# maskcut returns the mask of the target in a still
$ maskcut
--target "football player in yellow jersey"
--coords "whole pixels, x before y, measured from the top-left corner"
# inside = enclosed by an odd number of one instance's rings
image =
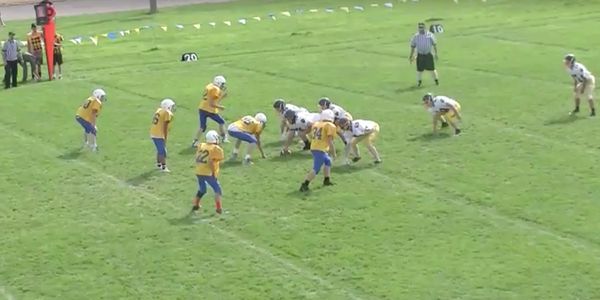
[[[199,105],[199,119],[200,127],[191,147],[196,147],[197,144],[200,137],[207,129],[207,118],[211,119],[219,124],[219,133],[224,142],[228,142],[225,131],[225,121],[219,114],[219,110],[223,110],[226,108],[221,105],[221,101],[227,96],[226,79],[220,75],[213,78],[213,82],[208,84],[205,88],[202,100]]]
[[[200,209],[202,197],[206,194],[207,189],[206,184],[210,185],[215,194],[215,198],[216,214],[222,214],[222,191],[218,180],[220,164],[224,159],[223,149],[219,145],[219,135],[216,131],[212,130],[206,133],[206,143],[200,143],[197,147],[195,158],[196,164],[196,175],[199,186],[199,188],[193,202],[192,212],[196,212]]]
[[[239,153],[239,149],[242,141],[247,142],[248,146],[247,153],[243,161],[244,163],[248,165],[252,164],[251,157],[252,152],[255,146],[259,149],[262,158],[266,158],[261,145],[260,136],[267,122],[267,116],[263,113],[257,113],[254,117],[250,116],[244,116],[239,120],[229,125],[228,130],[228,134],[232,137],[236,138],[237,140],[234,147],[231,160],[236,160]]]
[[[322,166],[325,165],[323,168],[324,174],[323,186],[329,186],[334,184],[330,181],[331,161],[331,157],[335,158],[336,155],[334,143],[333,141],[337,131],[336,127],[333,122],[335,117],[334,111],[328,109],[321,111],[321,121],[314,123],[311,128],[313,136],[313,139],[311,143],[311,150],[313,157],[313,169],[310,170],[300,188],[301,193],[309,190],[309,185],[319,172]]]
[[[93,151],[98,151],[97,142],[97,128],[96,124],[97,118],[102,108],[103,103],[107,100],[105,91],[101,89],[97,89],[93,91],[92,96],[87,99],[78,109],[76,113],[76,121],[84,128],[84,148],[89,147]]]
[[[161,101],[160,106],[153,115],[151,128],[150,129],[150,135],[155,145],[157,152],[156,160],[158,169],[164,172],[170,172],[166,163],[167,151],[166,146],[169,128],[173,118],[173,113],[175,110],[175,102],[171,99],[165,99]]]

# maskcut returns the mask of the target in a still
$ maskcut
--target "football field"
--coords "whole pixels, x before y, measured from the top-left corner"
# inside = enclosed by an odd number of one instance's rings
[[[572,108],[572,81],[561,62],[564,55],[571,52],[594,73],[600,74],[599,0],[459,0],[394,1],[391,9],[376,1],[244,1],[170,8],[150,17],[142,11],[60,18],[56,29],[66,37],[64,79],[0,91],[0,299],[498,299],[600,299],[600,168],[599,119],[589,118],[585,99],[578,116],[567,115]],[[278,119],[271,105],[277,97],[318,112],[317,100],[325,95],[345,108],[357,119],[375,120],[382,127],[376,143],[384,163],[375,166],[363,145],[363,160],[345,167],[341,158],[343,144],[337,138],[338,157],[332,169],[333,187],[321,187],[322,174],[315,179],[308,195],[297,191],[312,163],[311,153],[295,147],[292,156],[282,158]],[[253,166],[225,162],[220,178],[226,215],[215,216],[212,190],[204,197],[201,217],[187,216],[197,189],[191,143],[198,126],[198,105],[205,85],[220,73],[227,77],[228,91],[223,116],[228,122],[263,111],[270,120],[262,136],[267,159],[256,158]],[[440,87],[425,73],[423,87],[415,88],[415,66],[408,63],[409,41],[420,21],[443,24],[444,32],[435,35],[438,39]],[[152,117],[162,98],[174,98],[177,108],[168,141],[170,175],[155,170],[155,149],[148,135]],[[462,106],[463,134],[455,138],[449,128],[431,136],[431,115],[424,109],[420,98],[427,92],[456,98]],[[98,153],[81,150],[82,129],[74,120],[76,108],[99,86],[109,96],[98,119]],[[29,22],[9,22],[2,35],[12,28],[22,40]],[[68,40],[77,36],[100,36],[96,47],[87,38],[78,46]],[[100,34],[129,29],[131,34],[109,40]],[[198,53],[198,62],[180,62],[185,52]],[[222,145],[228,157],[233,143]],[[138,34],[131,29],[152,25]]]

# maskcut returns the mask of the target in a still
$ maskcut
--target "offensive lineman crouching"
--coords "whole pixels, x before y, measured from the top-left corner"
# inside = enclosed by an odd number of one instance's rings
[[[284,155],[291,154],[289,147],[293,139],[297,135],[304,142],[304,146],[303,150],[310,150],[311,143],[308,139],[307,134],[310,132],[312,125],[320,120],[320,114],[316,113],[311,113],[302,111],[298,112],[292,110],[288,110],[284,112],[284,117],[287,123],[288,132],[284,133],[285,137],[280,155]]]
[[[437,125],[440,120],[447,122],[455,131],[455,135],[459,135],[461,133],[461,129],[458,126],[456,121],[462,120],[462,117],[460,113],[461,107],[459,103],[455,100],[445,96],[434,96],[430,93],[427,93],[422,99],[424,104],[428,111],[432,114],[433,118],[432,124],[433,126],[433,134],[437,134]]]
[[[365,120],[355,120],[353,121],[346,118],[340,118],[337,122],[338,126],[343,130],[344,137],[348,142],[345,148],[345,164],[350,165],[349,155],[352,154],[353,156],[352,162],[358,162],[361,158],[357,144],[364,141],[368,150],[375,160],[374,163],[377,164],[381,163],[381,159],[377,150],[373,144],[380,130],[379,124],[373,121]]]

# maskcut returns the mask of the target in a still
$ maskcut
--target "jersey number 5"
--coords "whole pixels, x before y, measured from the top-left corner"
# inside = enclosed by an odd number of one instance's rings
[[[197,154],[196,161],[197,163],[201,163],[206,164],[207,162],[207,158],[209,154],[210,153],[206,150],[202,150]]]
[[[153,124],[157,124],[159,122],[159,118],[161,116],[157,113],[155,113],[152,121]]]

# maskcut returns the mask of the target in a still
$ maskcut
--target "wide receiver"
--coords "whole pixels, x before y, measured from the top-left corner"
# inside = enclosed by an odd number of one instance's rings
[[[365,142],[368,150],[375,160],[374,163],[377,164],[381,163],[381,159],[379,154],[373,143],[380,131],[380,126],[376,122],[368,120],[351,120],[344,118],[340,118],[337,122],[339,127],[343,130],[345,139],[349,142],[348,143],[345,148],[345,164],[349,165],[351,161],[350,161],[349,157],[351,153],[353,156],[352,162],[358,162],[361,158],[358,147],[358,143]]]
[[[590,109],[590,116],[596,116],[593,93],[594,95],[595,83],[595,78],[589,70],[582,64],[578,62],[573,54],[567,54],[564,58],[564,63],[567,68],[567,70],[573,79],[573,86],[575,107],[571,114],[579,113],[580,97],[587,97],[588,102]]]
[[[153,115],[151,128],[150,129],[150,136],[153,141],[157,151],[156,161],[156,165],[158,169],[164,172],[170,172],[166,164],[167,151],[166,147],[168,134],[173,118],[175,109],[175,102],[171,99],[165,99],[161,101],[160,106]]]
[[[220,136],[216,131],[211,130],[206,133],[206,143],[200,143],[197,147],[195,158],[196,166],[196,175],[199,187],[193,202],[192,212],[198,212],[201,206],[201,201],[207,190],[206,184],[210,185],[214,192],[215,196],[215,205],[217,214],[222,214],[222,192],[220,184],[217,178],[219,177],[220,164],[224,159],[223,149],[219,145]]]
[[[311,144],[311,151],[313,158],[313,167],[306,176],[305,179],[300,188],[300,192],[305,192],[309,191],[309,183],[313,180],[323,167],[324,178],[323,185],[328,186],[333,185],[330,178],[332,160],[336,155],[335,148],[333,140],[337,130],[333,122],[334,120],[334,112],[328,109],[321,112],[321,121],[314,123],[311,129],[313,137]]]
[[[291,110],[287,110],[284,115],[289,130],[285,134],[285,138],[283,142],[283,146],[281,151],[281,155],[286,155],[291,153],[289,147],[295,136],[298,136],[304,142],[304,146],[303,150],[310,150],[311,144],[307,136],[311,129],[312,125],[320,120],[320,114],[316,113],[311,113],[302,111],[298,112]]]
[[[433,133],[436,134],[438,129],[438,123],[440,120],[444,120],[455,130],[455,135],[459,135],[461,133],[461,129],[458,126],[457,121],[463,120],[460,112],[461,108],[460,104],[455,100],[451,98],[444,96],[434,96],[430,93],[425,94],[422,99],[424,104],[428,111],[432,114],[433,118],[432,124],[433,126]]]
[[[219,75],[214,77],[213,82],[207,84],[201,101],[199,105],[199,121],[200,125],[195,138],[192,144],[192,147],[196,147],[200,136],[207,130],[207,119],[209,118],[216,122],[219,126],[219,132],[223,141],[227,142],[225,130],[225,120],[219,115],[219,111],[225,109],[225,107],[221,105],[221,101],[227,96],[226,80],[224,76]]]
[[[103,105],[107,100],[105,91],[101,89],[95,89],[92,94],[78,109],[76,113],[76,121],[84,128],[84,148],[88,147],[94,152],[98,150],[97,143],[97,127],[96,122]]]
[[[257,113],[254,117],[250,116],[245,116],[228,126],[228,134],[232,137],[237,139],[233,151],[232,156],[230,160],[236,160],[239,153],[239,149],[242,141],[247,142],[248,146],[247,152],[244,158],[243,162],[248,165],[252,164],[251,155],[255,147],[257,147],[261,154],[262,159],[266,157],[261,145],[260,136],[267,122],[267,116],[263,113]]]

